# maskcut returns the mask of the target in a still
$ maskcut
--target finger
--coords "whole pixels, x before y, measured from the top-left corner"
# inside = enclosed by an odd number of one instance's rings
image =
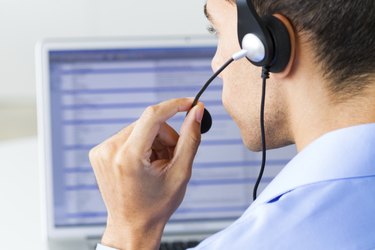
[[[126,142],[129,136],[132,132],[136,124],[136,121],[135,121],[128,126],[122,129],[114,135],[105,141],[108,143],[112,143],[115,144],[118,148]]]
[[[129,137],[128,141],[132,146],[134,150],[141,153],[145,153],[149,149],[150,149],[156,136],[157,136],[161,128],[161,124],[162,124],[177,113],[189,110],[191,107],[193,100],[192,98],[179,98],[166,101],[154,106],[147,108],[140,118],[135,126],[133,131]]]
[[[179,136],[177,132],[170,126],[166,123],[162,123],[164,124],[161,124],[160,129],[156,137],[157,140],[160,145],[166,147],[172,147],[176,146]]]
[[[189,113],[184,122],[181,128],[180,135],[178,142],[176,146],[175,152],[173,160],[174,162],[178,162],[178,166],[179,165],[185,169],[180,169],[174,171],[180,171],[185,172],[183,170],[189,171],[190,173],[192,163],[196,154],[201,138],[200,128],[201,122],[203,115],[204,110],[204,106],[202,103],[198,103]]]
[[[155,160],[162,159],[171,159],[173,156],[173,152],[178,140],[179,136],[175,130],[167,124],[163,123],[160,130],[153,143],[152,148],[152,154],[150,158],[151,162]]]

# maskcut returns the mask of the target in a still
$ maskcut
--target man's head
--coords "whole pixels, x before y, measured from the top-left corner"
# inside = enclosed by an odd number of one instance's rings
[[[297,127],[303,122],[297,121],[304,118],[311,119],[318,110],[328,103],[339,103],[360,95],[374,81],[375,55],[375,4],[373,0],[334,0],[330,1],[318,0],[312,1],[296,0],[252,0],[260,16],[274,15],[282,21],[288,29],[292,40],[292,55],[288,66],[282,73],[272,74],[267,86],[266,113],[266,121],[267,143],[269,148],[281,147],[296,141]],[[261,88],[260,69],[252,65],[248,61],[243,60],[230,66],[221,76],[224,80],[223,99],[224,105],[239,127],[245,144],[252,150],[260,150],[259,115],[260,98]],[[218,48],[212,64],[215,70],[233,53],[240,49],[237,36],[237,15],[235,0],[208,0],[206,12],[218,35]],[[306,108],[306,114],[303,114],[302,108]],[[296,103],[302,107],[296,108]]]
[[[375,60],[375,2],[372,0],[329,0],[331,1],[317,0],[308,1],[300,0],[252,0],[261,16],[280,13],[289,18],[297,32],[305,34],[309,39],[313,46],[317,63],[322,65],[322,71],[330,83],[329,87],[332,92],[346,96],[354,95],[368,84],[370,79],[370,74],[374,74]]]

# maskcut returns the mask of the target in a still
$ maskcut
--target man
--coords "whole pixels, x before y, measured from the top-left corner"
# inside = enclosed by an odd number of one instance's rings
[[[267,86],[265,123],[268,148],[276,148],[295,143],[299,153],[271,183],[259,197],[237,221],[226,229],[202,242],[196,249],[375,249],[375,34],[375,2],[371,0],[294,0],[253,0],[259,15],[272,14],[285,24],[291,37],[292,53],[288,66],[281,72],[272,74]],[[90,157],[108,213],[107,226],[102,239],[102,244],[116,249],[158,249],[165,224],[182,201],[191,173],[192,163],[200,141],[200,124],[204,106],[201,102],[190,111],[178,135],[165,121],[177,113],[189,110],[192,98],[170,100],[148,108],[137,121],[91,151]],[[222,99],[225,107],[240,129],[244,143],[250,150],[259,151],[261,147],[259,123],[259,105],[261,89],[258,69],[244,59],[233,64],[221,74],[224,82]],[[218,37],[218,49],[212,63],[214,71],[240,48],[237,39],[237,13],[234,1],[207,0],[206,13]]]

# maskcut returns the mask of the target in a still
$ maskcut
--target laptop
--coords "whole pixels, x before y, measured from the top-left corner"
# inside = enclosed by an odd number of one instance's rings
[[[88,159],[88,153],[90,149],[137,119],[146,107],[171,98],[194,96],[211,75],[211,60],[217,50],[214,38],[202,36],[190,36],[188,37],[156,37],[105,39],[56,39],[46,40],[37,45],[38,105],[38,112],[43,201],[44,237],[48,249],[55,250],[67,249],[72,250],[94,249],[105,227],[106,219],[106,210],[98,189],[96,181]],[[201,98],[213,117],[213,125],[210,131],[202,136],[202,141],[193,166],[193,172],[184,201],[169,221],[165,228],[162,247],[169,242],[191,242],[187,246],[192,246],[212,234],[228,226],[243,213],[252,202],[252,190],[259,170],[261,155],[248,151],[243,145],[238,129],[224,109],[221,100],[222,83],[220,79],[216,79]],[[293,146],[280,150],[269,151],[266,171],[259,190],[264,188],[281,169],[295,154]],[[167,122],[178,131],[185,114],[179,114]]]

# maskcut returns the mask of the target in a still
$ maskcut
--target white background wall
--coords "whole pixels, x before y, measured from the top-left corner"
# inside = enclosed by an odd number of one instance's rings
[[[162,0],[156,1],[120,0],[0,0],[0,140],[36,135],[34,46],[38,40],[49,37],[105,37],[155,35],[166,35],[207,34],[205,29],[206,23],[202,9],[204,0]],[[36,152],[36,137],[31,138],[0,142],[0,241],[3,249],[42,249],[40,226],[40,208],[39,179]]]
[[[134,0],[0,0],[0,121],[0,139],[10,138],[33,134],[36,130],[35,121],[35,83],[34,46],[38,40],[49,37],[96,37],[160,35],[206,34],[206,23],[203,13],[204,0],[161,0],[157,1],[149,0],[144,1]]]

